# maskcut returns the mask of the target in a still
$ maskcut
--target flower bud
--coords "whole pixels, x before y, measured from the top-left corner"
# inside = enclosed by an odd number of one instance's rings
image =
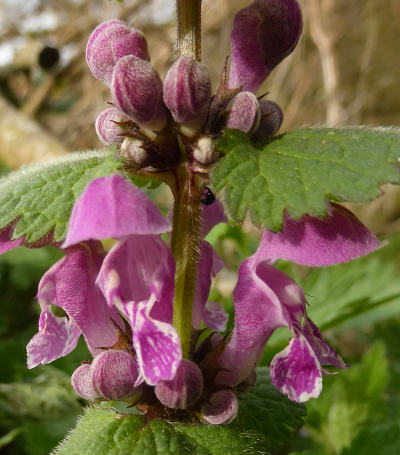
[[[108,146],[117,145],[121,144],[125,138],[120,134],[125,130],[119,125],[115,122],[121,122],[127,120],[126,116],[117,108],[110,108],[100,113],[96,120],[95,124],[96,132],[100,140],[103,144]]]
[[[258,127],[260,120],[260,112],[258,99],[253,93],[246,91],[248,92],[242,92],[235,96],[228,107],[228,113],[226,121],[226,127],[229,128],[237,129],[245,133],[250,133]]]
[[[129,115],[137,123],[142,124],[146,127],[157,131],[162,130],[166,123],[167,117],[167,112],[162,100],[162,82],[158,74],[153,68],[150,63],[134,56],[130,55],[119,59],[114,69],[111,85],[111,91],[114,104],[125,113]]]
[[[206,403],[202,405],[201,411],[203,419],[210,424],[229,424],[236,416],[238,412],[238,400],[234,392],[229,389],[225,389],[214,392],[210,395]]]
[[[123,142],[121,146],[121,155],[128,160],[130,165],[131,163],[134,167],[139,168],[143,167],[148,159],[147,151],[143,148],[143,144],[141,140],[135,139],[126,138]]]
[[[128,55],[132,55],[144,60],[150,60],[148,52],[147,42],[142,32],[139,31],[132,27],[128,26],[125,22],[118,20],[111,20],[98,25],[91,34],[87,45],[86,52],[87,63],[93,75],[107,84],[111,82],[113,70],[116,63],[121,57]]]
[[[94,359],[91,369],[93,388],[102,396],[109,400],[115,400],[132,397],[139,391],[135,385],[138,375],[138,368],[135,360],[129,353],[124,351],[111,349],[103,352]]]
[[[209,105],[211,97],[211,83],[207,68],[203,65],[188,56],[182,56],[174,63],[167,73],[164,82],[164,101],[166,105],[171,112],[173,117],[176,122],[195,129],[201,127],[206,120],[208,113]]]
[[[229,81],[229,88],[242,86],[242,90],[255,92],[276,65],[292,52],[296,45],[300,36],[302,28],[302,20],[300,6],[296,0],[255,0],[235,15],[231,37],[232,54]]]
[[[212,163],[215,159],[214,146],[214,142],[212,138],[207,136],[203,136],[198,140],[194,146],[193,151],[193,155],[196,160],[205,165]]]
[[[182,359],[174,378],[169,381],[162,381],[157,384],[155,388],[155,394],[161,403],[170,408],[175,408],[186,409],[197,401],[201,396],[203,389],[203,377],[199,368],[194,362],[184,359]]]
[[[259,106],[260,105],[261,117],[260,125],[255,132],[255,137],[261,141],[265,140],[275,135],[278,131],[282,123],[283,118],[283,114],[279,106],[275,103],[271,101],[264,100],[259,102]]]
[[[79,368],[75,370],[71,378],[71,383],[74,389],[80,396],[86,400],[91,401],[96,401],[102,398],[95,390],[93,386],[91,375],[91,364],[82,364]]]

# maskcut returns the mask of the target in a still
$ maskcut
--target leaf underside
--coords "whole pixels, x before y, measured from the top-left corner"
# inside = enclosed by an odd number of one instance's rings
[[[282,226],[284,210],[295,220],[307,213],[314,216],[323,217],[326,212],[328,199],[343,202],[365,202],[381,195],[380,186],[385,183],[400,183],[400,173],[398,162],[400,155],[400,129],[388,128],[368,128],[360,127],[340,129],[314,128],[305,128],[282,134],[264,145],[253,144],[246,135],[236,130],[227,130],[217,144],[217,150],[225,155],[216,165],[212,174],[212,186],[215,191],[224,190],[223,200],[230,215],[234,221],[241,222],[249,211],[254,224],[278,231]]]
[[[29,165],[0,179],[0,230],[16,220],[13,235],[14,240],[24,235],[29,243],[38,241],[51,231],[56,242],[63,240],[66,234],[69,220],[73,205],[88,183],[95,178],[109,175],[117,172],[121,166],[121,162],[107,152],[85,152],[72,154],[46,163]]]

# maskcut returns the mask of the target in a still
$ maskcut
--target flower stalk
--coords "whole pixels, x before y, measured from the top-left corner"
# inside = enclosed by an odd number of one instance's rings
[[[184,358],[188,358],[190,345],[192,326],[192,314],[196,275],[196,270],[199,254],[201,207],[201,196],[204,185],[202,175],[191,173],[184,165],[177,171],[171,248],[176,263],[175,278],[175,290],[173,310],[173,324],[181,340],[182,354]]]
[[[176,4],[177,20],[177,51],[178,57],[186,55],[198,61],[201,61],[201,0],[177,0]]]

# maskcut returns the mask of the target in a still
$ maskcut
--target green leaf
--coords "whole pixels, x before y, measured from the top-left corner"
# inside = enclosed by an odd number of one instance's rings
[[[251,433],[240,433],[231,427],[215,426],[174,424],[159,420],[146,421],[141,415],[120,415],[104,405],[94,407],[88,408],[76,427],[67,439],[54,450],[53,455],[195,455],[240,455],[244,453],[250,455],[267,454],[258,436]]]
[[[359,435],[352,443],[350,447],[342,450],[341,455],[390,455],[398,455],[400,452],[400,424],[392,421],[391,423],[383,424],[367,429],[361,433]]]
[[[400,183],[400,173],[396,165],[400,156],[400,130],[387,128],[356,128],[340,129],[306,128],[286,133],[275,138],[265,145],[253,144],[245,134],[235,130],[227,130],[217,144],[217,150],[225,155],[216,165],[212,174],[212,184],[215,191],[224,189],[226,206],[232,218],[237,222],[242,222],[248,210],[255,225],[263,224],[267,229],[279,230],[282,226],[284,209],[295,219],[306,213],[316,216],[322,216],[326,213],[327,199],[355,202],[362,202],[378,197],[380,193],[379,186],[385,182]]]
[[[122,163],[107,152],[89,152],[72,154],[43,164],[36,164],[27,166],[0,179],[0,229],[18,219],[12,238],[18,238],[25,235],[28,242],[36,242],[52,230],[55,241],[61,241],[65,237],[70,214],[74,203],[89,182],[97,177],[106,176],[117,172]]]
[[[333,453],[338,453],[345,447],[349,447],[360,432],[372,425],[382,422],[386,417],[386,411],[383,393],[388,383],[388,366],[384,343],[377,342],[373,347],[363,358],[361,363],[352,367],[348,370],[333,378],[328,376],[324,378],[324,388],[318,400],[313,400],[307,403],[308,415],[306,428],[313,434],[315,439],[325,445],[334,448]]]
[[[258,368],[257,373],[257,382],[255,387],[246,394],[240,402],[239,410],[239,414],[235,422],[241,429],[252,430],[262,433],[269,441],[271,447],[277,447],[282,445],[292,438],[295,431],[298,431],[304,423],[303,418],[306,414],[306,409],[304,405],[290,401],[275,388],[270,382],[267,368]]]
[[[11,443],[22,431],[22,428],[15,428],[0,438],[0,449]]]

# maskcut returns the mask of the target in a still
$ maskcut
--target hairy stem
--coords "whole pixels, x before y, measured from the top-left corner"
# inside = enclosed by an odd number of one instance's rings
[[[173,318],[173,324],[180,338],[181,342],[183,357],[187,358],[189,354],[192,328],[191,324],[196,275],[196,270],[200,248],[201,193],[204,186],[201,177],[189,172],[183,165],[177,173],[177,182],[176,186],[171,247],[176,262],[175,279],[175,288]]]
[[[201,0],[177,0],[177,50],[178,56],[182,55],[186,55],[199,61],[201,60]]]

